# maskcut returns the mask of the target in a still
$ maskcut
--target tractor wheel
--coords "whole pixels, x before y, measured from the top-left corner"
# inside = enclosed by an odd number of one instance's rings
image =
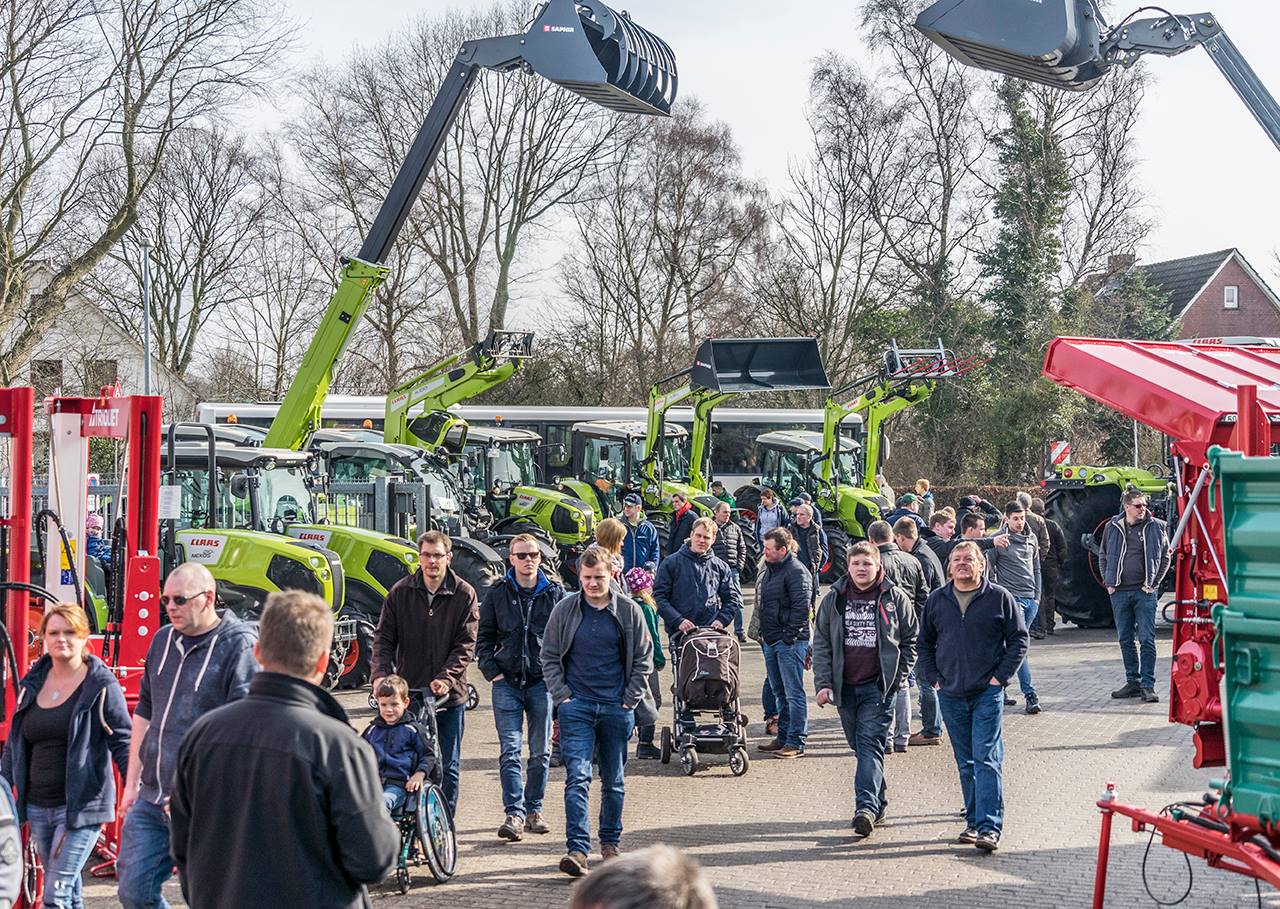
[[[473,586],[479,599],[483,600],[487,591],[501,581],[505,571],[503,563],[492,563],[467,548],[455,547],[453,551],[451,567],[458,576]]]
[[[750,521],[754,521],[758,511],[760,499],[760,488],[754,485],[747,485],[738,489],[734,494],[734,498],[741,517]]]
[[[827,584],[833,583],[845,575],[847,571],[847,553],[849,545],[849,538],[846,530],[832,519],[830,524],[824,526],[827,535],[829,556],[827,563],[820,575],[821,582]]]
[[[670,554],[668,550],[670,538],[670,523],[667,515],[653,515],[648,517],[649,521],[654,524],[658,538],[659,554],[660,560]]]
[[[1103,525],[1120,510],[1120,488],[1111,485],[1092,488],[1053,490],[1046,499],[1046,517],[1054,519],[1061,525],[1066,541],[1066,552],[1056,593],[1056,610],[1063,618],[1085,628],[1106,627],[1115,624],[1109,597],[1101,581],[1100,567],[1096,550],[1100,547]]]
[[[372,652],[375,626],[362,616],[357,616],[355,639],[348,643],[341,674],[337,683],[337,689],[353,689],[362,687],[370,681]]]
[[[745,588],[753,586],[756,580],[759,566],[760,551],[756,541],[754,524],[739,520],[738,524],[740,528],[745,552],[745,562],[740,574],[740,583]]]

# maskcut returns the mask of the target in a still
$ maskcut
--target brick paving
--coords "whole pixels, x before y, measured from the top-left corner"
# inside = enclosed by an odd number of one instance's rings
[[[687,779],[676,765],[629,761],[623,850],[659,843],[674,844],[695,856],[711,875],[721,906],[737,909],[916,909],[1028,907],[1088,907],[1091,902],[1099,823],[1094,802],[1108,780],[1116,782],[1121,799],[1154,809],[1178,799],[1195,798],[1214,774],[1190,769],[1190,736],[1185,728],[1166,723],[1166,706],[1112,700],[1107,692],[1124,681],[1111,633],[1068,628],[1046,641],[1033,641],[1031,668],[1046,712],[1033,718],[1012,707],[1005,723],[1006,828],[1000,851],[990,857],[950,842],[961,829],[959,786],[949,747],[920,747],[887,758],[890,822],[863,842],[850,831],[853,761],[833,710],[810,705],[811,730],[806,757],[792,762],[755,757],[745,778],[733,778],[723,763]],[[415,869],[414,888],[403,897],[387,884],[374,889],[374,905],[471,909],[566,906],[571,881],[555,869],[563,848],[562,770],[553,770],[545,809],[553,833],[510,845],[495,838],[502,817],[494,732],[487,686],[474,672],[483,704],[467,716],[460,811],[460,873],[447,885],[434,886],[426,869]],[[1147,838],[1118,821],[1113,836],[1107,906],[1127,908],[1154,905],[1143,889],[1141,869]],[[1193,861],[1194,887],[1183,909],[1258,906],[1253,883]],[[1180,854],[1154,844],[1147,867],[1152,890],[1163,900],[1176,899],[1186,887],[1188,869]],[[761,740],[759,694],[764,665],[757,645],[744,648],[744,710],[752,720],[753,743]],[[112,886],[93,880],[85,892],[91,909],[117,905]],[[362,694],[346,693],[341,698],[360,727],[370,715]],[[1169,633],[1161,627],[1159,688],[1168,687]],[[1280,907],[1280,897],[1264,888],[1262,906]]]

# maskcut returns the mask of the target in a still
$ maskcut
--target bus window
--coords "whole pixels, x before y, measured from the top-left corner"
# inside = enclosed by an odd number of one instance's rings
[[[570,462],[572,439],[571,425],[547,423],[543,434],[545,449],[545,463],[548,469],[548,476],[552,471],[568,469]]]

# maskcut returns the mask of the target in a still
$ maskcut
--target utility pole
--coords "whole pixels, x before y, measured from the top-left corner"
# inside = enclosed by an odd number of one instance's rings
[[[152,356],[151,333],[151,302],[150,255],[151,247],[148,239],[143,239],[141,243],[142,255],[142,287],[143,317],[143,394],[151,395],[151,364]]]

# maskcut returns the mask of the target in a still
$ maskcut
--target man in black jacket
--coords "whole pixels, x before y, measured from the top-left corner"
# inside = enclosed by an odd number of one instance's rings
[[[552,725],[550,696],[543,678],[540,647],[551,610],[565,594],[563,586],[548,579],[540,568],[540,549],[536,538],[527,533],[514,536],[509,546],[510,567],[503,582],[490,588],[481,604],[476,651],[479,668],[492,685],[493,714],[500,745],[499,770],[503,794],[505,820],[498,830],[499,838],[519,842],[525,831],[540,834],[550,832],[541,812],[550,759],[549,745]],[[529,750],[527,784],[521,771],[522,731],[527,719]]]
[[[974,844],[982,851],[991,852],[998,848],[1004,814],[1002,774],[1003,751],[1002,726],[1005,686],[1016,673],[1028,649],[1029,639],[1020,607],[1008,591],[984,578],[985,560],[976,543],[965,540],[953,548],[949,564],[952,580],[929,596],[920,628],[918,674],[921,684],[929,684],[939,691],[939,702],[958,767],[966,814],[966,826],[956,842]]]
[[[684,494],[675,491],[672,496],[672,515],[669,525],[669,534],[666,551],[662,555],[667,556],[677,552],[689,538],[698,516]]]
[[[1037,623],[1046,634],[1051,635],[1055,634],[1056,618],[1056,590],[1066,556],[1067,546],[1065,535],[1060,524],[1054,519],[1045,516],[1045,501],[1038,497],[1032,499],[1031,511],[1044,519],[1050,545],[1042,554],[1042,598]]]
[[[732,521],[732,510],[728,502],[721,502],[716,506],[714,517],[717,527],[716,537],[712,547],[714,554],[729,567],[734,582],[741,591],[740,575],[746,563],[747,553],[742,531],[738,525]],[[735,634],[740,643],[745,643],[742,605],[740,601],[733,617]]]
[[[367,909],[370,905],[365,885],[379,882],[395,865],[399,833],[383,806],[375,754],[353,729],[340,705],[318,685],[328,665],[334,618],[322,598],[298,591],[270,593],[261,617],[255,653],[264,670],[253,677],[245,698],[204,715],[189,731],[180,746],[170,805],[173,855],[187,904],[205,909],[247,909],[292,906],[320,909]]]
[[[674,646],[678,646],[680,637],[699,627],[726,628],[741,608],[741,594],[726,564],[714,555],[712,550],[718,527],[710,518],[698,518],[688,540],[679,550],[666,557],[659,566],[653,587],[653,593],[659,613],[663,619]]]
[[[778,706],[778,733],[773,741],[759,745],[759,750],[784,759],[802,757],[807,736],[807,701],[804,686],[805,663],[809,653],[810,631],[809,618],[812,599],[812,579],[809,571],[794,556],[795,544],[788,530],[776,527],[764,536],[764,570],[758,585],[760,630],[768,680]]]
[[[908,595],[917,614],[922,612],[929,592],[920,562],[913,556],[899,548],[894,540],[892,526],[886,521],[874,521],[867,527],[868,541],[877,548],[884,578]],[[886,752],[891,749],[897,753],[906,753],[911,733],[911,703],[909,685],[904,684],[896,692],[893,711],[885,745]],[[897,520],[910,523],[912,518],[903,516]]]
[[[919,560],[923,573],[928,594],[945,584],[946,575],[936,554],[925,542],[917,536],[918,528],[910,519],[899,519],[893,527],[895,540],[900,549],[909,553]],[[939,745],[941,741],[941,722],[937,694],[930,685],[917,684],[922,727],[920,732],[912,734],[907,741],[909,746]],[[918,681],[913,679],[912,685]]]
[[[819,707],[835,703],[847,741],[856,754],[854,831],[865,837],[883,820],[887,804],[883,772],[884,744],[898,691],[903,690],[915,661],[918,620],[914,606],[903,589],[891,582],[882,567],[882,553],[870,543],[858,542],[848,549],[847,575],[836,582],[820,604],[815,624],[813,661],[814,683]]]
[[[479,606],[474,588],[450,570],[452,541],[440,531],[426,531],[418,537],[419,570],[395,583],[387,593],[374,637],[372,686],[375,691],[381,678],[393,672],[404,678],[411,688],[428,688],[433,696],[447,698],[436,716],[443,768],[442,789],[451,811],[456,815],[460,775],[461,743],[464,731],[465,705],[468,693],[467,668],[474,656],[479,620]]]

